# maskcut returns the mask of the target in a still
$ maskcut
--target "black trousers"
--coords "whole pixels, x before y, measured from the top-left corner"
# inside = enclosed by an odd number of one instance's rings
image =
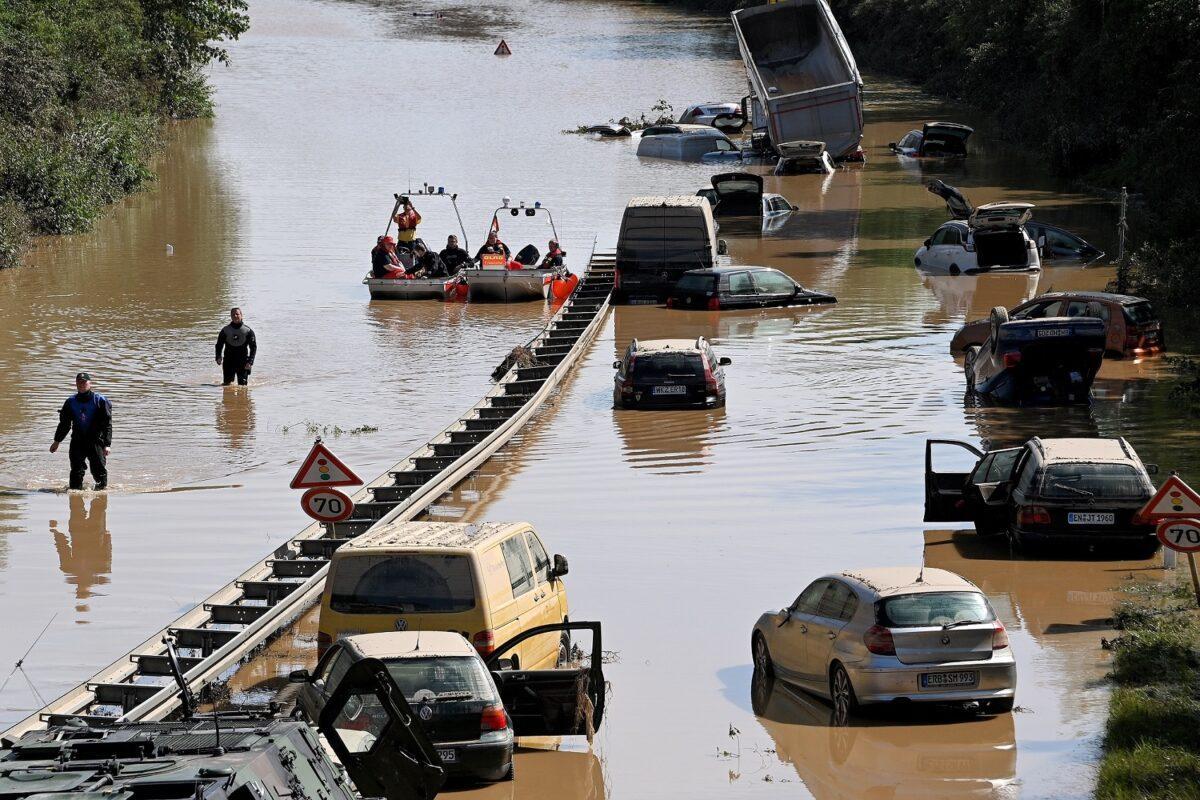
[[[107,480],[106,458],[104,452],[104,445],[94,440],[79,439],[73,436],[69,446],[69,456],[70,466],[69,489],[82,489],[83,477],[89,465],[97,489],[106,488]]]
[[[248,377],[250,373],[250,368],[247,362],[243,361],[236,361],[227,357],[223,361],[222,365],[223,375],[223,385],[230,385],[236,376],[238,385],[246,385],[248,381]]]

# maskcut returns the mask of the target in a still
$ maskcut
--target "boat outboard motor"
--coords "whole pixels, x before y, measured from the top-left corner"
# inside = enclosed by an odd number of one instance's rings
[[[532,244],[528,244],[517,253],[514,260],[527,267],[531,267],[536,266],[539,260],[540,253],[537,247]]]

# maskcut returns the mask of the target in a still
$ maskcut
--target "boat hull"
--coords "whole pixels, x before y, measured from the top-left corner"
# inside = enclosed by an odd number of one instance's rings
[[[469,297],[472,302],[525,302],[545,299],[544,278],[554,275],[555,269],[502,270],[498,269],[486,269],[484,270],[467,270],[466,274],[469,290]]]
[[[434,300],[445,301],[454,298],[453,278],[410,279],[377,278],[369,274],[362,281],[368,288],[372,299],[391,300]]]

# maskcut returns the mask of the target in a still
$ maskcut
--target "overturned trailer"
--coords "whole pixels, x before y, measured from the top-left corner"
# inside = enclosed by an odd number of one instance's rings
[[[833,158],[844,158],[856,153],[862,138],[862,80],[852,54],[826,0],[782,0],[776,3],[734,11],[732,18],[741,54],[747,70],[750,88],[748,115],[756,132],[765,131],[773,148],[796,141],[822,141]]]

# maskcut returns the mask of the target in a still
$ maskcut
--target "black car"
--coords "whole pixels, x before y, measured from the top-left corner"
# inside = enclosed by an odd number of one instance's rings
[[[837,303],[835,296],[807,289],[777,269],[765,267],[715,267],[688,271],[680,278],[667,300],[667,308],[714,310]]]
[[[983,452],[969,444],[951,440],[927,440],[925,456],[925,522],[973,521],[980,536],[1006,534],[1015,547],[1028,548],[1047,543],[1066,543],[1090,548],[1110,544],[1130,545],[1147,554],[1157,549],[1156,525],[1141,522],[1136,516],[1155,491],[1148,475],[1158,472],[1156,465],[1145,465],[1125,439],[1085,438],[1044,439],[1035,437],[1022,446]],[[970,472],[936,471],[933,463],[935,448],[961,456],[964,449],[976,462]]]
[[[1026,232],[1038,245],[1043,261],[1060,260],[1075,260],[1085,263],[1093,262],[1104,256],[1104,252],[1077,235],[1059,227],[1038,221],[1027,221],[1024,226]]]
[[[612,365],[617,371],[614,381],[614,408],[707,408],[724,406],[726,399],[723,367],[733,362],[728,358],[718,358],[706,340],[702,337],[693,340],[657,340],[641,342],[634,338],[623,358]]]

